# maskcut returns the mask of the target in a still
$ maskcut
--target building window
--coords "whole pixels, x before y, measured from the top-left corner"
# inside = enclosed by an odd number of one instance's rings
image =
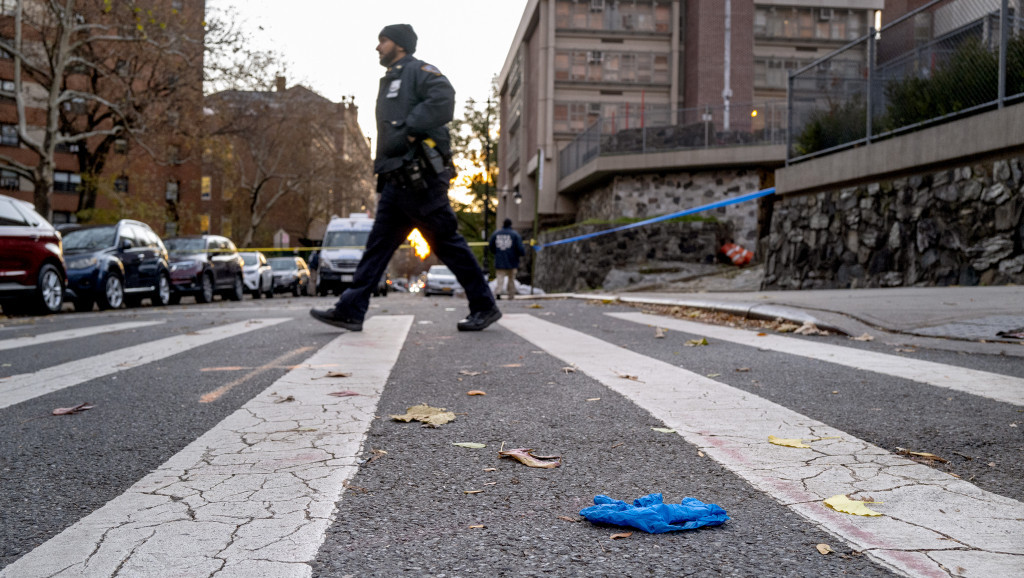
[[[0,145],[16,147],[20,145],[20,140],[17,128],[15,125],[8,124],[0,125]]]
[[[64,109],[72,114],[85,114],[87,111],[86,99],[79,97],[75,97],[64,103]]]
[[[7,170],[2,170],[0,173],[0,189],[9,190],[20,190],[20,178],[18,174],[13,171]]]
[[[178,222],[165,222],[164,233],[164,238],[169,238],[177,236],[178,228]]]
[[[168,150],[168,162],[172,164],[180,164],[181,162],[180,147],[176,145],[169,145]]]
[[[16,89],[15,81],[7,79],[0,79],[0,90],[13,93]]]
[[[167,181],[165,189],[165,197],[167,201],[177,202],[179,198],[179,183],[176,181]]]
[[[115,153],[124,155],[128,153],[129,144],[127,139],[115,139],[113,147]]]
[[[210,214],[199,214],[199,226],[201,234],[209,234],[210,230]]]
[[[172,0],[171,5],[172,9],[177,12],[179,12],[183,10],[184,4],[183,0]]]
[[[201,200],[211,200],[212,194],[212,180],[210,176],[201,176]]]
[[[82,143],[75,141],[77,142],[62,142],[55,145],[55,151],[63,153],[70,153],[74,154],[79,152]],[[61,134],[61,137],[65,138],[69,135]]]
[[[221,227],[220,234],[227,237],[232,237],[232,222],[230,216],[221,216]]]
[[[0,15],[15,15],[18,4],[18,0],[0,0]]]
[[[54,192],[72,193],[77,192],[81,184],[81,176],[77,174],[63,171],[58,171],[54,173]]]
[[[129,192],[129,179],[126,175],[122,175],[115,178],[114,183],[114,189],[116,192],[125,194]]]

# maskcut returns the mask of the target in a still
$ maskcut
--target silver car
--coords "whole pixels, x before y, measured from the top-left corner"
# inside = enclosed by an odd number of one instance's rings
[[[244,262],[243,271],[243,281],[246,289],[255,300],[264,295],[268,298],[274,297],[274,278],[272,269],[263,253],[255,250],[255,252],[239,252]]]
[[[457,292],[464,291],[455,276],[446,265],[432,265],[427,272],[425,285],[423,289],[424,296],[437,295],[453,295]]]

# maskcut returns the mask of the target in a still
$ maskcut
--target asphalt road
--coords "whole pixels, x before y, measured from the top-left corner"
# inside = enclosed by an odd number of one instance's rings
[[[507,318],[482,333],[458,333],[454,324],[466,313],[464,299],[395,294],[374,300],[366,332],[348,335],[308,318],[308,307],[329,305],[330,298],[281,299],[2,320],[0,344],[0,575],[209,575],[422,576],[537,575],[697,576],[980,575],[1024,570],[1024,418],[1021,405],[986,395],[987,375],[1024,381],[1024,365],[1014,358],[877,344],[833,336],[783,336],[811,350],[822,345],[840,346],[849,360],[870,352],[937,366],[935,377],[899,378],[867,363],[852,367],[712,337],[705,346],[685,345],[706,336],[697,328],[659,330],[670,322],[632,320],[636,307],[571,300],[499,302]],[[731,519],[720,527],[610,539],[631,529],[590,523],[577,514],[599,494],[628,501],[657,491],[671,504],[689,496],[723,507]],[[456,420],[433,429],[389,419],[420,403],[452,410]],[[798,430],[840,432],[809,450],[761,444],[769,436]],[[842,493],[871,503],[884,516],[868,518],[828,511],[818,498]],[[530,448],[563,458],[558,469],[534,469],[497,455],[500,448]],[[729,398],[728,407],[679,418],[701,398]],[[976,393],[936,383],[965,368]],[[96,407],[74,415],[52,416],[52,410],[88,402]],[[757,441],[726,447],[758,420]],[[877,473],[865,473],[872,456],[888,461]],[[930,453],[945,461],[900,455],[901,449]],[[686,387],[704,392],[685,403]],[[464,441],[487,445],[479,449],[453,446]],[[794,455],[817,457],[793,466]],[[359,396],[326,397],[344,389]]]

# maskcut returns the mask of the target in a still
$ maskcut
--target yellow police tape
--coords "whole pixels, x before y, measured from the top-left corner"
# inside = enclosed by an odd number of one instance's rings
[[[315,246],[311,247],[294,247],[272,248],[238,248],[239,253],[250,252],[308,252],[324,250],[349,249],[365,249],[365,246],[338,246],[322,247]],[[486,246],[489,244],[483,240],[478,242],[468,242],[468,246]],[[403,244],[398,249],[408,249],[412,246],[408,244]],[[208,252],[209,251],[187,251],[190,253]],[[210,250],[209,252],[216,252],[220,250]],[[531,240],[530,245],[534,244]]]

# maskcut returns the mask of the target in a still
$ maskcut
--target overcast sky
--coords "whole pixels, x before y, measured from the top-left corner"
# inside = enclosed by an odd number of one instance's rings
[[[283,54],[288,64],[288,85],[301,83],[333,101],[352,95],[360,109],[359,120],[363,132],[375,139],[373,111],[379,79],[385,70],[378,63],[375,50],[378,32],[387,24],[411,23],[419,37],[416,56],[436,66],[451,80],[457,94],[456,117],[461,116],[466,98],[486,100],[492,77],[500,72],[528,0],[388,0],[377,2],[355,0],[207,0],[208,7],[222,8],[234,5],[258,46],[274,49]]]

